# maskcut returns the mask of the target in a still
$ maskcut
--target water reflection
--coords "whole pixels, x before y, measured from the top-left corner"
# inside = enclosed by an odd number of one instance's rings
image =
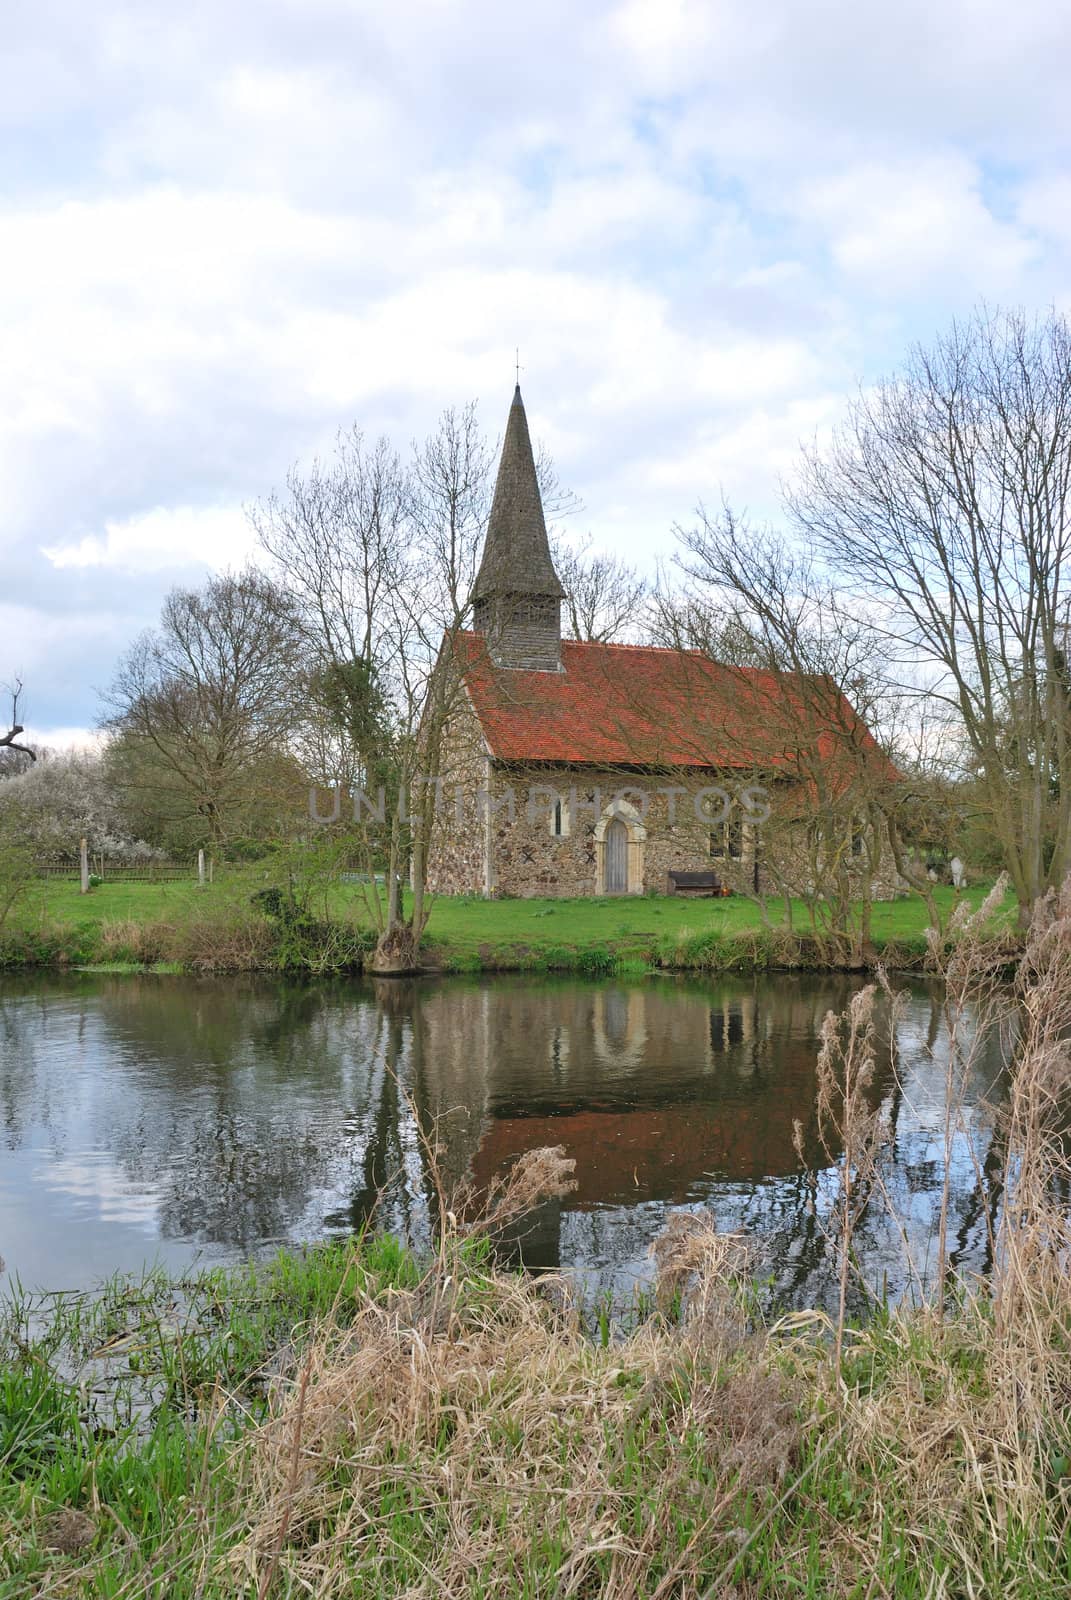
[[[814,1158],[815,1054],[824,1013],[844,1005],[855,983],[845,978],[791,977],[701,985],[668,979],[598,984],[507,979],[303,987],[244,981],[83,977],[0,983],[0,1253],[25,1282],[69,1287],[158,1256],[177,1266],[198,1253],[228,1258],[359,1226],[372,1215],[420,1240],[434,1227],[435,1193],[425,1151],[434,1140],[447,1187],[469,1173],[484,1184],[526,1148],[560,1143],[577,1162],[578,1193],[537,1217],[523,1248],[533,1264],[581,1267],[592,1286],[621,1288],[646,1273],[646,1248],[672,1206],[707,1205],[725,1228],[742,1227],[759,1237],[783,1298],[801,1303],[823,1298],[829,1271],[820,1223],[831,1196],[826,1174],[812,1179],[795,1150],[793,1125],[800,1121]],[[943,1029],[938,991],[915,986],[900,1026],[901,1078],[884,1065],[871,1088],[894,1128],[892,1187],[915,1257],[926,1268],[942,1171]],[[952,1236],[959,1265],[985,1269],[984,1191],[993,1200],[999,1163],[988,1129],[1001,1060],[995,1045],[980,1057],[967,1096],[974,1149],[961,1137],[952,1151]],[[870,1281],[904,1282],[901,1240],[877,1206],[866,1217],[860,1243]]]

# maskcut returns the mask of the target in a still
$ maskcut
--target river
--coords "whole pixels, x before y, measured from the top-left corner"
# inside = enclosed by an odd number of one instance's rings
[[[434,1140],[444,1183],[486,1182],[526,1148],[560,1143],[576,1161],[577,1192],[534,1216],[521,1249],[530,1265],[575,1270],[588,1291],[625,1295],[649,1277],[648,1247],[673,1207],[707,1207],[723,1230],[744,1230],[754,1243],[754,1269],[779,1305],[800,1306],[829,1301],[830,1261],[823,1230],[834,1188],[815,1139],[815,1061],[822,1018],[860,985],[844,976],[780,975],[701,982],[668,977],[593,982],[509,977],[291,985],[260,980],[86,974],[0,979],[0,1257],[26,1287],[81,1289],[114,1272],[239,1259],[357,1229],[371,1217],[421,1243],[428,1238],[435,1204],[427,1147]],[[945,1030],[938,986],[905,979],[906,998],[897,1026],[899,1069],[882,1049],[870,1094],[889,1120],[888,1185],[899,1223],[876,1201],[863,1219],[858,1241],[863,1278],[894,1297],[909,1283],[903,1237],[922,1276],[933,1266],[936,1211],[944,1167]],[[985,1271],[988,1261],[982,1200],[999,1192],[990,1128],[1003,1081],[996,1043],[980,1054],[966,1084],[964,1121],[950,1165],[952,1258],[963,1271]],[[796,1119],[804,1125],[809,1163],[801,1163],[792,1138]]]

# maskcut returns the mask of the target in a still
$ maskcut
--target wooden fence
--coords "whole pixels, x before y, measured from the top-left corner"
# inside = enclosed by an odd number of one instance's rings
[[[89,860],[89,872],[106,882],[127,883],[155,883],[196,880],[199,875],[196,860],[188,862],[162,861],[146,861],[134,863],[111,862],[107,858],[90,851]],[[76,857],[70,860],[35,863],[35,872],[38,878],[80,881],[80,861]]]

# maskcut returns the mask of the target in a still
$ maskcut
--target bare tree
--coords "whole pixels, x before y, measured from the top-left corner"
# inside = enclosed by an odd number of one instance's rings
[[[295,697],[302,681],[300,648],[293,612],[285,596],[263,574],[249,572],[212,578],[201,590],[174,590],[165,601],[159,627],[143,634],[125,655],[107,699],[111,711],[104,725],[121,742],[124,760],[113,764],[130,790],[145,790],[171,819],[189,822],[205,841],[218,843],[229,837],[252,807],[254,776],[271,767],[278,782],[296,716]]]
[[[249,519],[294,607],[309,658],[308,713],[296,731],[296,745],[310,772],[320,780],[365,785],[382,754],[385,730],[375,708],[391,696],[398,679],[402,643],[396,637],[390,600],[400,585],[406,561],[408,481],[399,456],[384,436],[369,445],[359,428],[339,432],[333,456],[326,463],[315,459],[307,470],[291,467],[285,491],[249,508]]]
[[[1056,311],[1037,319],[982,308],[928,349],[914,348],[901,374],[859,395],[829,450],[810,450],[788,502],[796,525],[835,575],[844,603],[869,616],[901,681],[928,674],[925,691],[955,709],[990,828],[999,842],[1026,923],[1039,896],[1063,881],[1071,864],[1071,747],[1069,715],[1067,559],[1071,542],[1071,328]]]
[[[11,706],[8,731],[0,736],[0,750],[9,750],[27,758],[32,765],[37,759],[36,752],[29,746],[18,742],[19,737],[24,731],[24,726],[19,720],[19,701],[21,697],[23,686],[21,678],[16,677],[8,689],[10,696]]]
[[[648,592],[647,584],[634,568],[614,557],[593,550],[590,534],[578,544],[566,543],[559,533],[552,541],[552,553],[555,567],[566,593],[566,611],[568,634],[575,639],[597,642],[613,642],[642,631]]]
[[[847,958],[858,959],[869,941],[871,886],[890,865],[890,851],[901,860],[892,815],[901,795],[896,773],[869,730],[882,716],[879,646],[868,620],[842,605],[813,562],[776,535],[737,518],[727,505],[713,516],[700,506],[696,525],[676,530],[682,549],[677,563],[687,580],[683,593],[661,586],[653,601],[654,628],[662,642],[675,648],[700,651],[741,674],[741,694],[753,711],[732,760],[750,763],[755,780],[768,788],[773,811],[762,828],[761,851],[765,872],[783,896],[789,921],[793,894],[803,897],[814,927],[839,941]]]
[[[318,772],[335,758],[335,778],[376,800],[381,787],[392,802],[389,816],[367,807],[352,824],[338,825],[367,866],[368,904],[380,932],[378,959],[382,967],[414,964],[428,913],[424,895],[425,858],[442,777],[439,770],[442,736],[462,687],[448,642],[469,621],[471,592],[489,517],[497,453],[479,429],[475,404],[443,411],[435,431],[414,445],[405,464],[384,438],[369,448],[358,428],[340,436],[332,462],[289,473],[285,495],[272,497],[249,512],[254,528],[296,605],[316,670],[313,683],[313,734],[301,748]],[[547,514],[564,516],[576,506],[575,498],[562,488],[545,452],[536,465]],[[399,891],[407,868],[413,892],[407,915]],[[378,871],[387,878],[385,899],[375,885]]]
[[[479,426],[475,401],[458,410],[449,407],[442,412],[436,431],[413,445],[407,500],[412,545],[421,582],[433,585],[426,610],[438,626],[447,618],[457,627],[465,619],[489,515],[493,485],[494,451]]]
[[[358,428],[341,435],[332,463],[290,472],[285,497],[272,497],[249,513],[259,538],[294,601],[315,666],[313,731],[318,769],[334,761],[334,783],[367,793],[373,804],[350,823],[338,822],[350,846],[365,862],[368,906],[378,926],[384,963],[413,964],[426,917],[423,895],[423,843],[430,827],[424,814],[434,795],[416,781],[422,771],[434,771],[434,750],[447,708],[447,670],[435,671],[443,637],[462,625],[488,512],[492,459],[471,407],[444,413],[437,431],[415,447],[408,467],[384,438],[368,448]],[[404,870],[411,862],[414,899],[406,917],[400,890]],[[376,872],[386,877],[386,900],[377,893]],[[381,815],[375,808],[380,789],[384,792]]]
[[[295,466],[287,474],[286,492],[249,507],[248,515],[262,547],[279,567],[314,649],[326,661],[383,661],[390,641],[384,629],[383,598],[396,586],[404,554],[407,481],[399,456],[385,437],[368,446],[360,428],[338,433],[334,456],[327,464],[316,459],[305,472]]]

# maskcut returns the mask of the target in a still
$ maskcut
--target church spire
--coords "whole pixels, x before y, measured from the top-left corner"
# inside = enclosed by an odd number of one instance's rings
[[[492,659],[502,666],[531,670],[560,670],[560,604],[564,592],[553,567],[525,410],[518,383],[514,393],[505,434],[482,560],[473,590],[474,628],[487,636]]]

